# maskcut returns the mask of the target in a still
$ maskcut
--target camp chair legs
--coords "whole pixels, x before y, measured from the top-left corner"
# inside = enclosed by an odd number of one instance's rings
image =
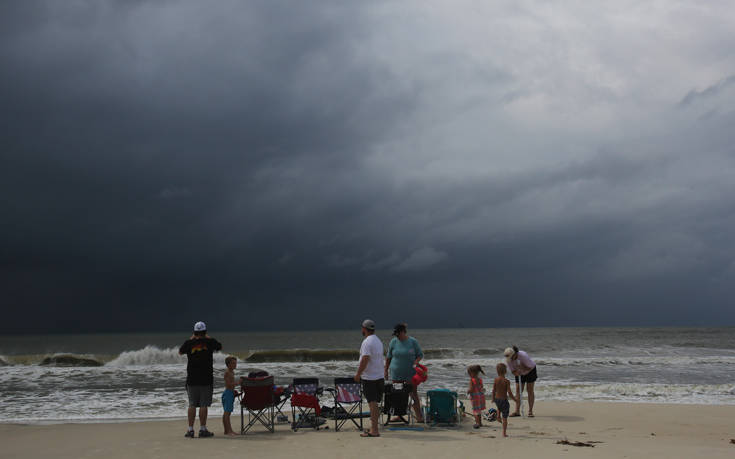
[[[315,430],[319,430],[320,424],[320,420],[313,409],[300,407],[292,407],[292,411],[293,421],[291,425],[293,431],[296,432],[299,428],[306,427],[314,428]]]
[[[248,410],[248,424],[244,424],[244,409],[241,405],[241,434],[245,434],[248,430],[259,422],[270,432],[274,434],[275,426],[274,421],[275,415],[273,405],[260,410]]]
[[[290,399],[291,397],[290,389],[286,389],[285,391],[278,396],[274,396],[274,410],[275,408],[274,414],[279,421],[281,417],[288,419],[288,415],[282,411],[285,405]]]

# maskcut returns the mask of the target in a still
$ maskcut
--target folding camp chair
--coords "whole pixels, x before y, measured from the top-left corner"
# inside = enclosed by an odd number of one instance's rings
[[[274,381],[273,376],[265,376],[263,377],[247,378],[243,380],[241,387],[242,394],[241,403],[241,434],[247,432],[256,422],[260,422],[264,426],[272,433],[274,432],[274,400],[273,391]],[[246,426],[244,422],[244,413],[246,409],[248,411],[249,421]]]
[[[318,378],[294,378],[292,386],[291,401],[292,413],[293,417],[292,428],[295,432],[301,427],[312,427],[318,430],[319,425],[325,421],[320,418],[321,410],[318,397],[322,392],[323,389],[319,387],[319,383]]]
[[[357,382],[356,383],[352,377],[334,378],[334,388],[326,389],[332,393],[334,398],[334,409],[333,413],[335,421],[335,431],[338,431],[347,421],[351,421],[361,432],[363,430],[362,411],[362,397],[361,384]]]
[[[403,424],[410,424],[412,415],[409,406],[409,402],[411,399],[412,385],[402,382],[394,382],[391,384],[386,384],[385,388],[383,408],[382,412],[386,417],[385,425],[392,423],[399,422]],[[397,421],[392,419],[397,417]]]
[[[426,424],[436,425],[439,424],[448,424],[453,425],[461,422],[461,416],[458,409],[458,396],[456,392],[445,389],[432,389],[427,392],[426,399],[425,414],[424,418]]]

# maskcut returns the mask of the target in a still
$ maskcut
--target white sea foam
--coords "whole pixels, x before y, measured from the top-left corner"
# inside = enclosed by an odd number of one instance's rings
[[[678,355],[668,356],[644,356],[622,357],[615,358],[611,357],[567,358],[538,358],[535,360],[538,365],[543,366],[573,367],[594,366],[644,366],[648,365],[665,366],[716,365],[735,365],[735,356],[682,356]]]
[[[180,364],[186,362],[186,357],[178,354],[178,349],[174,348],[168,348],[162,349],[155,346],[147,345],[142,349],[123,352],[105,365],[114,367],[152,365],[163,364]]]
[[[187,359],[185,355],[179,355],[177,348],[166,348],[162,349],[152,345],[147,345],[142,349],[123,352],[115,358],[108,362],[106,365],[112,367],[139,366],[172,365],[178,365],[186,363]],[[226,356],[218,351],[213,354],[214,362],[223,362]]]
[[[700,385],[694,384],[660,384],[622,383],[591,383],[551,382],[537,385],[537,398],[541,400],[584,401],[609,401],[632,402],[671,403],[696,404],[735,404],[735,384]]]

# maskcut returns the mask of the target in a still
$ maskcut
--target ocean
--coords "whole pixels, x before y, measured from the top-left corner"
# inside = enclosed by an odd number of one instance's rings
[[[424,362],[429,367],[429,379],[419,389],[448,388],[464,393],[467,383],[466,366],[480,363],[490,381],[504,348],[513,344],[528,352],[538,365],[537,400],[635,402],[732,405],[735,401],[735,327],[723,328],[534,328],[510,329],[409,329],[409,334],[418,340],[426,355]],[[191,335],[187,331],[175,334],[0,335],[0,423],[18,423],[92,422],[184,418],[187,404],[185,390],[186,358],[178,355],[178,346]],[[325,386],[335,377],[354,375],[357,364],[357,351],[362,339],[359,329],[346,331],[327,331],[210,333],[224,345],[223,353],[215,355],[215,399],[211,413],[215,418],[221,414],[220,396],[225,355],[235,355],[238,359],[237,375],[259,368],[275,375],[277,384],[286,384],[294,377],[317,376]],[[387,346],[391,331],[378,329],[378,335]]]

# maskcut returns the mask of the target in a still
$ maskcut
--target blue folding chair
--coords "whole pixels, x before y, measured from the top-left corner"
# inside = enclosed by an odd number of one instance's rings
[[[427,391],[426,395],[425,414],[424,418],[426,424],[436,425],[441,424],[455,425],[461,423],[461,417],[458,407],[459,405],[457,392],[446,389],[434,389]]]

